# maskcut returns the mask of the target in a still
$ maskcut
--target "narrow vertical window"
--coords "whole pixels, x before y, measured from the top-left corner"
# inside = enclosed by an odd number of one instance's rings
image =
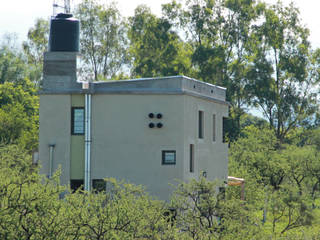
[[[203,111],[199,111],[198,114],[198,135],[199,139],[203,139],[204,135],[204,116]]]
[[[192,144],[190,144],[189,154],[190,154],[189,158],[190,162],[190,172],[193,173],[194,171],[194,145]]]
[[[228,118],[224,117],[223,118],[223,143],[227,142],[226,141],[227,135],[228,122]]]
[[[213,114],[212,119],[212,139],[214,143],[216,140],[216,116],[217,115]]]
[[[74,135],[83,135],[84,133],[84,108],[82,107],[72,107],[71,120],[71,134]]]

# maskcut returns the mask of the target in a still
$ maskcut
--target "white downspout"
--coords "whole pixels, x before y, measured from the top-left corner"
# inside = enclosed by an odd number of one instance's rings
[[[86,191],[90,191],[91,189],[91,174],[90,176],[91,170],[91,94],[85,94],[85,170],[84,189]]]

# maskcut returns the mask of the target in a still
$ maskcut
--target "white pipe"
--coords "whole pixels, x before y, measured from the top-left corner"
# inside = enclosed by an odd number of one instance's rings
[[[91,174],[90,176],[91,170],[91,94],[85,94],[85,173],[84,186],[84,190],[89,191],[91,190]]]
[[[49,147],[49,172],[48,177],[51,178],[52,176],[53,170],[52,172],[53,166],[53,155],[55,144],[50,144]]]

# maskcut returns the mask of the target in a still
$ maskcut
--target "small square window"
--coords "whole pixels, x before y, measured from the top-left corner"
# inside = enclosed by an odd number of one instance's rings
[[[165,150],[163,151],[162,152],[162,165],[175,165],[176,163],[176,151],[174,150]]]

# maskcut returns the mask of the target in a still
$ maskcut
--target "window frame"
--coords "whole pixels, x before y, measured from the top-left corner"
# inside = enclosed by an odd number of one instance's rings
[[[200,139],[204,139],[204,111],[200,110],[198,110],[198,138]]]
[[[212,117],[212,141],[215,142],[216,142],[216,118],[217,120],[216,114],[213,114]]]
[[[176,165],[176,150],[162,150],[162,159],[161,164],[164,165]],[[166,153],[174,153],[174,162],[166,162],[165,155],[166,157]]]
[[[194,151],[194,144],[190,144],[189,147],[189,171],[190,173],[194,173],[195,164],[194,159],[195,161],[194,156],[195,156]]]
[[[84,135],[85,131],[85,111],[84,107],[72,107],[71,110],[71,135]],[[79,110],[80,108],[83,112],[83,132],[79,133],[78,133],[74,131],[75,129],[74,130],[75,124],[75,110]]]

